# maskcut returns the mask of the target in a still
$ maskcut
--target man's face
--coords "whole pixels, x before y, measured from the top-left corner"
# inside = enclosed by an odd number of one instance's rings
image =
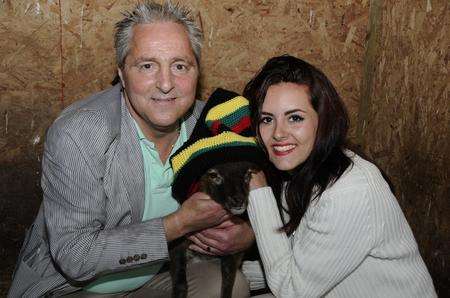
[[[192,49],[190,45],[187,32],[182,25],[172,22],[156,22],[158,23],[136,25],[133,30],[133,36],[130,42],[130,50],[125,60],[125,65],[118,71],[125,90],[125,99],[131,114],[146,135],[159,136],[172,132],[178,127],[178,121],[189,109],[195,101],[196,88],[198,76],[198,66]]]

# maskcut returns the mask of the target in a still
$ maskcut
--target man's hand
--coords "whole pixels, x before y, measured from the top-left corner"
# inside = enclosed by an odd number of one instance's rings
[[[188,237],[193,242],[189,248],[200,253],[211,255],[226,255],[235,253],[246,250],[253,244],[255,237],[252,229],[249,223],[238,217],[233,217],[221,223],[220,225],[200,231]]]
[[[220,224],[231,217],[223,208],[221,205],[214,201],[207,195],[203,193],[198,192],[194,194],[182,204],[180,209],[173,213],[167,216],[163,220],[167,240],[171,241],[192,232]]]

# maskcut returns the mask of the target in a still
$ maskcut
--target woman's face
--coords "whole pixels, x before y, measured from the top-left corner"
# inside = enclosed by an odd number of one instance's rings
[[[285,83],[283,82],[269,87],[263,103],[259,123],[259,132],[263,143],[268,153],[270,159],[277,169],[285,171],[289,171],[301,164],[307,159],[313,148],[315,141],[318,122],[318,115],[311,104],[307,86],[293,83]]]

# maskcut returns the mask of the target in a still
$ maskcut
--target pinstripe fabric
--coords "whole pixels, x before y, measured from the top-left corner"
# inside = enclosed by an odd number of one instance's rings
[[[41,183],[44,194],[43,202],[34,223],[28,232],[19,256],[9,297],[38,297],[53,291],[59,294],[71,292],[76,289],[73,285],[83,285],[97,275],[125,270],[145,263],[159,261],[168,259],[167,243],[161,218],[141,222],[144,205],[143,163],[135,126],[120,93],[121,86],[117,85],[111,88],[72,105],[62,112],[48,131],[44,151]],[[204,103],[198,101],[185,122],[187,130],[190,135]],[[124,264],[119,260],[128,259]]]
[[[349,170],[317,200],[312,202],[294,235],[289,238],[284,234],[276,231],[282,224],[273,194],[268,187],[255,190],[250,193],[248,212],[254,230],[269,286],[276,297],[339,297],[343,298],[360,297],[395,297],[416,298],[436,297],[431,278],[420,255],[412,232],[396,200],[376,166],[349,152],[353,161],[353,167]]]

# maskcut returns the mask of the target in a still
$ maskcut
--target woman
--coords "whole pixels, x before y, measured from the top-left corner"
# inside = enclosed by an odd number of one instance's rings
[[[248,211],[262,259],[268,284],[273,294],[278,297],[436,297],[432,281],[418,250],[413,234],[399,206],[388,185],[376,167],[345,147],[348,118],[344,107],[333,85],[321,71],[306,62],[291,56],[281,56],[270,59],[261,70],[245,87],[244,94],[251,102],[252,118],[258,137],[270,160],[279,172],[268,179],[272,188],[267,186],[264,174],[257,173],[252,177]],[[281,196],[281,202],[276,201]]]

